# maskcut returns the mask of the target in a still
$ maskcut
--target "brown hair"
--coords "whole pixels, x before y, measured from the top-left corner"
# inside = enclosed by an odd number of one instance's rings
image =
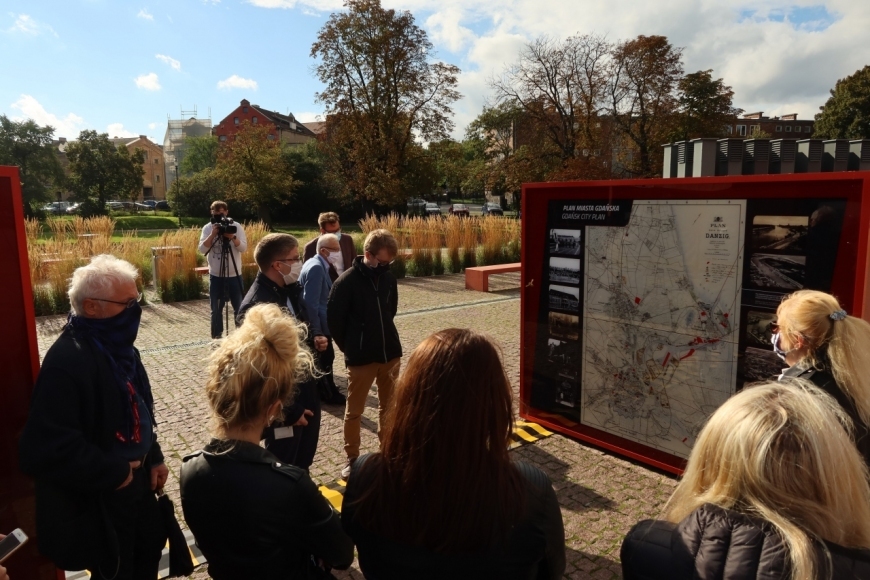
[[[489,546],[494,534],[506,537],[524,509],[524,493],[520,474],[510,460],[508,449],[513,426],[512,391],[496,346],[485,336],[467,329],[446,329],[429,336],[414,351],[397,383],[394,401],[389,410],[380,453],[365,463],[361,469],[374,477],[358,504],[358,520],[375,532],[397,541],[425,547],[436,552],[455,553],[483,549]]]
[[[337,223],[340,221],[337,213],[333,212],[323,212],[318,217],[318,226],[323,230],[324,225],[328,224]]]
[[[260,270],[260,271],[267,271],[273,262],[287,254],[299,245],[297,239],[291,235],[280,233],[273,233],[263,237],[257,245],[254,252],[254,258]]]
[[[226,202],[218,200],[214,201],[213,201],[210,207],[210,210],[224,209],[228,210],[228,206]]]
[[[398,246],[395,238],[387,229],[377,229],[370,232],[365,239],[364,244],[364,251],[376,256],[382,249],[388,249],[391,255],[394,256],[398,253]]]
[[[262,418],[269,406],[279,400],[286,404],[292,399],[296,384],[312,374],[314,369],[312,355],[304,346],[305,328],[274,304],[259,304],[249,310],[241,327],[227,337],[209,357],[207,368],[206,394],[212,411],[215,434],[222,438],[229,429],[253,425]]]

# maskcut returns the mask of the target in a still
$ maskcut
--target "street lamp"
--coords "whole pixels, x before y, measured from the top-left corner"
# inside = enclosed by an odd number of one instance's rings
[[[178,201],[178,184],[177,186],[178,180],[178,166],[177,162],[174,164],[175,174],[176,197],[173,201],[176,207],[176,211],[179,227],[180,229],[182,226],[180,211]]]

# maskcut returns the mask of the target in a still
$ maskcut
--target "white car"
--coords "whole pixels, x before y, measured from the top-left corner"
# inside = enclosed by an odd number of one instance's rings
[[[49,213],[58,214],[64,214],[68,208],[73,204],[67,201],[59,201],[50,203],[43,207],[42,210]]]

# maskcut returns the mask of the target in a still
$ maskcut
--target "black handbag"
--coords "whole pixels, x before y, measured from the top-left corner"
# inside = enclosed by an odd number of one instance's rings
[[[169,577],[187,576],[193,573],[194,567],[192,557],[184,535],[176,518],[173,504],[168,496],[160,489],[157,502],[161,520],[169,545]]]

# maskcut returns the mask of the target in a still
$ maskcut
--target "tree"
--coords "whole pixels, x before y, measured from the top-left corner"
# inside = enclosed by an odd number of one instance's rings
[[[179,171],[186,175],[190,175],[207,169],[216,167],[218,157],[219,145],[218,137],[211,135],[204,135],[202,136],[189,136],[184,139],[183,154],[179,167]]]
[[[178,215],[187,217],[205,215],[212,201],[226,198],[226,186],[217,170],[213,168],[206,168],[188,176],[182,176],[173,182],[167,194],[167,198]]]
[[[818,138],[833,139],[865,139],[870,138],[870,64],[857,71],[852,75],[837,81],[835,86],[830,92],[831,96],[821,108],[821,112],[815,115],[814,137]]]
[[[726,137],[726,128],[743,110],[731,106],[734,92],[730,86],[724,85],[723,79],[712,80],[712,69],[686,74],[678,83],[678,123],[669,141],[677,141],[705,137]]]
[[[144,170],[144,153],[140,150],[130,153],[126,146],[115,147],[106,133],[100,134],[91,130],[85,130],[80,133],[77,141],[70,144],[67,149],[67,157],[69,161],[69,185],[76,199],[83,204],[82,215],[91,215],[104,214],[106,201],[113,197],[126,199],[137,196],[142,191]]]
[[[271,205],[288,203],[297,184],[282,152],[282,144],[278,139],[270,139],[271,128],[266,125],[254,125],[244,120],[234,138],[222,143],[219,149],[217,170],[218,174],[226,186],[226,197],[230,200],[238,201],[251,206],[255,209],[260,220],[271,226]]]
[[[63,180],[63,173],[57,157],[57,151],[52,145],[54,128],[50,126],[40,126],[31,120],[23,121],[13,121],[0,114],[0,165],[10,165],[19,167],[25,215],[29,217],[39,214],[39,206],[52,199],[50,187],[59,187]]]
[[[327,137],[323,142],[330,180],[346,196],[386,206],[403,205],[406,190],[419,173],[412,168],[419,153],[414,140],[436,141],[447,137],[453,126],[451,104],[461,96],[455,89],[459,70],[456,66],[434,61],[433,47],[424,30],[416,26],[412,13],[384,9],[378,0],[346,0],[346,12],[334,13],[320,30],[311,50],[311,57],[319,59],[315,73],[326,88],[315,96],[327,109]]]
[[[609,74],[609,112],[616,127],[626,141],[625,146],[617,148],[633,154],[622,159],[626,172],[635,177],[650,177],[661,174],[661,145],[667,141],[673,130],[679,106],[676,87],[683,76],[682,49],[673,47],[665,36],[642,36],[620,43],[613,49]]]

